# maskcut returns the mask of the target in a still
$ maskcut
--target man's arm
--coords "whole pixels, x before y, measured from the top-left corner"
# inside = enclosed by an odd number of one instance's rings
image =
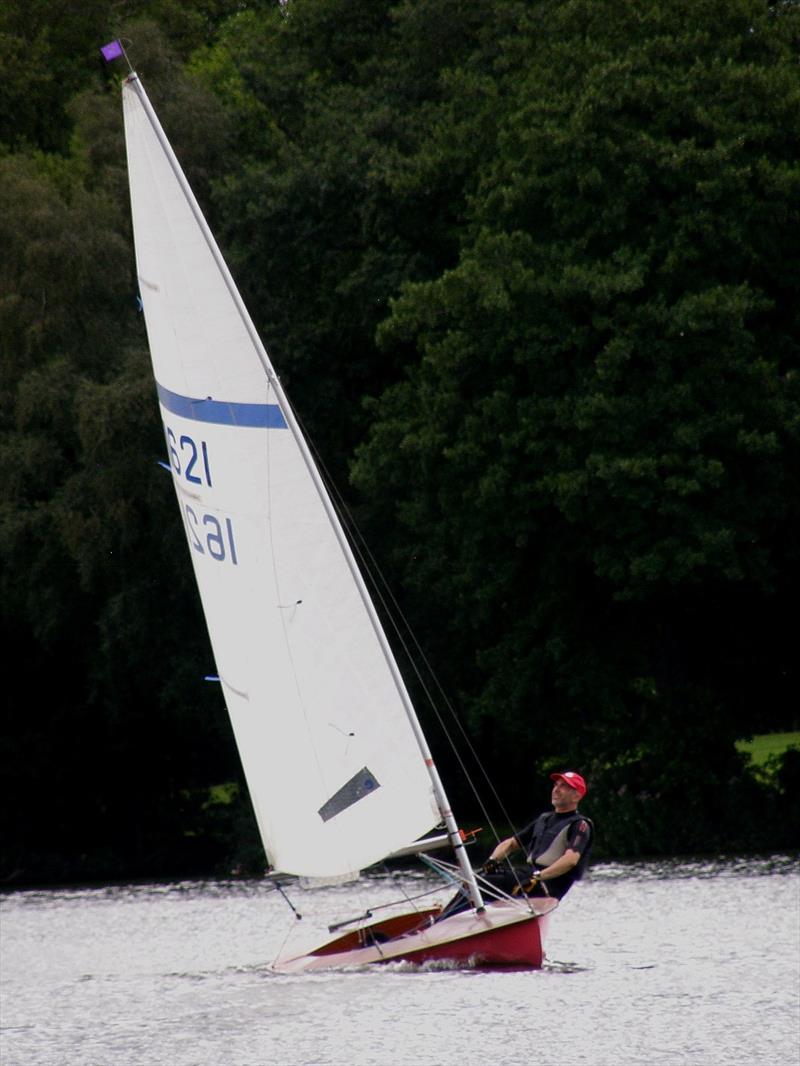
[[[520,849],[520,843],[515,835],[500,842],[494,849],[490,855],[488,861],[501,861],[514,851]]]
[[[580,853],[572,849],[567,849],[564,854],[548,866],[537,872],[538,879],[545,881],[564,874],[576,866],[580,859]]]

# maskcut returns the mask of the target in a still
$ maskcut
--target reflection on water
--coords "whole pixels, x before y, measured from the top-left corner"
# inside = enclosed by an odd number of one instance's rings
[[[2,898],[1,950],[2,1066],[145,1066],[155,1064],[246,1066],[460,1064],[586,1063],[595,1066],[793,1063],[800,1059],[797,1004],[800,991],[800,863],[791,856],[773,858],[599,865],[565,898],[551,925],[547,963],[541,972],[488,972],[401,964],[350,972],[289,976],[273,974],[268,965],[278,955],[324,938],[327,923],[434,884],[427,873],[364,879],[353,885],[314,891],[291,890],[292,901],[305,916],[299,923],[281,898],[262,881],[191,883],[12,893]]]
[[[593,877],[604,879],[623,878],[627,880],[668,880],[698,878],[702,879],[747,876],[759,876],[786,873],[798,873],[798,861],[796,857],[787,855],[754,857],[721,856],[707,859],[670,859],[657,861],[622,863],[617,864],[609,863],[593,868]]]

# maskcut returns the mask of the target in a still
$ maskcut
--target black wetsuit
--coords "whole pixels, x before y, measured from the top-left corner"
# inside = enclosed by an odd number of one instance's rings
[[[576,810],[567,813],[545,812],[514,836],[528,858],[528,865],[511,867],[504,863],[491,871],[479,871],[480,879],[511,895],[524,894],[536,896],[551,896],[560,900],[575,882],[581,878],[588,864],[592,844],[593,828],[591,821]],[[546,868],[571,849],[580,854],[578,864],[566,873],[542,882],[531,883],[535,871]],[[466,893],[462,888],[449,902],[436,920],[441,920],[468,908],[470,904]]]
[[[515,836],[526,856],[529,866],[525,868],[518,868],[515,876],[508,873],[515,883],[518,878],[530,877],[537,869],[543,869],[552,864],[568,850],[579,852],[580,858],[575,867],[563,874],[545,881],[546,890],[539,886],[534,894],[548,894],[559,899],[563,897],[572,885],[582,877],[588,863],[592,845],[593,829],[591,821],[576,810],[567,813],[549,812],[542,814]]]

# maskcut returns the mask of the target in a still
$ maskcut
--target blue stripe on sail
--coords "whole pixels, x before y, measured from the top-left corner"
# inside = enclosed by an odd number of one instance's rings
[[[173,413],[185,418],[200,422],[258,428],[284,429],[288,427],[280,407],[276,404],[240,403],[187,397],[171,391],[156,382],[159,399],[163,406]]]

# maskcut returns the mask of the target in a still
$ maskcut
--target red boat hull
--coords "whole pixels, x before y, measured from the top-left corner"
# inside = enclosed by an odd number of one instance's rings
[[[289,973],[360,966],[376,963],[401,962],[415,963],[442,962],[485,968],[541,968],[544,955],[544,937],[549,914],[558,902],[552,899],[537,899],[519,903],[514,901],[490,903],[483,912],[462,912],[440,921],[432,921],[438,912],[430,911],[395,916],[352,931],[303,955],[280,960],[273,967],[276,971]]]

